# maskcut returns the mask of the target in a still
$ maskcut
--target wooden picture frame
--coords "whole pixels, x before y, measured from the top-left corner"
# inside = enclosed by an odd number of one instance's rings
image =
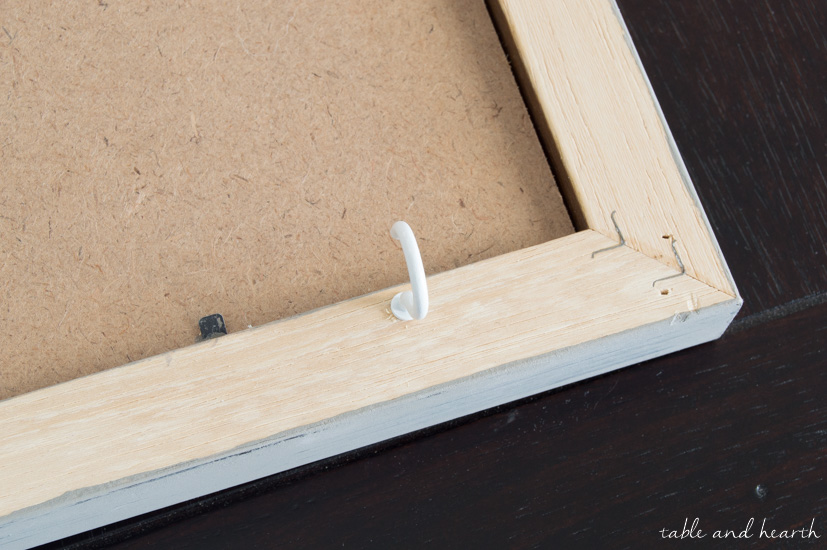
[[[388,312],[392,288],[0,402],[0,547],[22,548],[62,538],[606,372],[720,337],[741,306],[741,300],[615,4],[610,0],[499,0],[490,7],[570,204],[575,204],[579,233],[430,277],[431,312],[423,321],[399,322]]]

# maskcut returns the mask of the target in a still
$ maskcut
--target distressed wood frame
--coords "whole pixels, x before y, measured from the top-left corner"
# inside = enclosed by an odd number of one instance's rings
[[[490,7],[548,150],[581,231],[573,235],[430,277],[431,311],[424,321],[399,323],[387,312],[393,288],[0,402],[0,547],[29,547],[144,513],[720,337],[742,303],[617,9],[612,0],[500,0]],[[619,247],[612,211],[626,241]]]

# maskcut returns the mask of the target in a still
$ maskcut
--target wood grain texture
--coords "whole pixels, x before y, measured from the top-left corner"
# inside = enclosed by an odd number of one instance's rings
[[[117,482],[104,491],[135,483],[128,478],[168,468],[187,470],[187,462],[205,459],[245,445],[468,377],[498,366],[590,342],[600,345],[601,339],[662,321],[668,330],[646,334],[646,341],[635,347],[631,334],[610,361],[617,366],[624,364],[624,356],[648,349],[661,353],[661,338],[671,350],[687,345],[678,337],[682,323],[691,328],[693,316],[727,302],[735,305],[714,319],[703,316],[704,341],[719,336],[739,306],[727,295],[686,276],[670,280],[668,295],[652,287],[653,280],[674,273],[670,268],[626,247],[590,257],[592,252],[613,242],[593,231],[584,232],[434,276],[429,281],[432,311],[425,320],[415,323],[397,323],[387,310],[396,287],[301,316],[143,360],[120,368],[31,393],[0,403],[1,460],[0,485],[16,489],[0,494],[0,514],[6,515],[77,490]],[[561,372],[561,380],[582,378],[590,369]],[[1,535],[8,537],[18,519],[9,515]],[[76,495],[79,501],[90,499],[89,492]]]
[[[824,2],[808,0],[777,2],[738,0],[699,2],[624,0],[619,4],[656,92],[736,280],[743,289],[745,304],[740,316],[747,316],[827,291],[827,101],[823,101],[827,87],[827,10]]]
[[[701,517],[703,529],[744,528],[750,517],[764,518],[778,529],[799,528],[814,519],[818,535],[827,535],[827,483],[824,476],[827,421],[827,352],[813,343],[827,341],[827,306],[820,306],[770,324],[726,335],[721,340],[426,431],[153,514],[66,542],[122,550],[145,548],[203,549],[296,547],[397,548],[664,548],[659,529],[681,527],[685,518]],[[702,547],[733,548],[732,542],[707,539],[693,542]],[[749,548],[778,548],[777,542],[752,538]],[[797,540],[794,548],[818,548]],[[767,491],[762,499],[755,492],[759,484]]]
[[[647,80],[640,68],[612,1],[567,1],[501,0],[492,6],[506,44],[511,46],[517,69],[539,127],[556,166],[561,184],[579,213],[580,223],[613,238],[618,238],[610,216],[613,210],[629,246],[678,269],[678,263],[671,247],[671,236],[678,240],[677,249],[689,275],[735,296],[736,290],[718,254],[709,253],[718,249],[652,94]]]

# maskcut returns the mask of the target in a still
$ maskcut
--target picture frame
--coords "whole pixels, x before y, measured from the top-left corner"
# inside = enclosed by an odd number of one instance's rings
[[[431,311],[423,321],[398,322],[389,312],[391,299],[405,284],[290,318],[221,337],[0,402],[0,546],[20,549],[55,540],[270,475],[714,339],[720,336],[740,309],[741,300],[614,1],[610,0],[491,0],[490,9],[577,225],[576,234],[428,277]]]

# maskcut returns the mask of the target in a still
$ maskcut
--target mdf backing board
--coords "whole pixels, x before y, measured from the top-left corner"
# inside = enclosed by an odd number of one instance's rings
[[[200,316],[220,311],[233,332],[404,282],[408,274],[398,244],[388,236],[391,223],[406,219],[416,232],[429,275],[561,237],[573,230],[483,1],[346,2],[214,2],[172,5],[145,2],[75,3],[5,2],[0,7],[0,324],[4,327],[0,398],[5,398],[193,343]]]

